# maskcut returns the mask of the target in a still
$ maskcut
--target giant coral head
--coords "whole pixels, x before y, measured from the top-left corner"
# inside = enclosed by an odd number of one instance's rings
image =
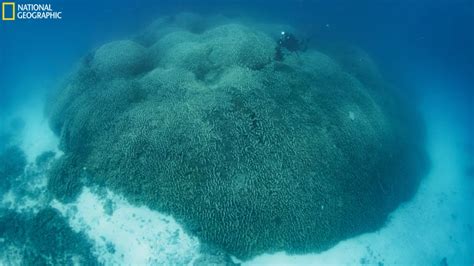
[[[65,153],[58,166],[62,171],[54,170],[50,187],[60,194],[68,193],[68,189],[56,189],[63,177],[70,181],[84,179],[122,193],[132,201],[172,215],[184,224],[191,233],[239,258],[245,259],[261,253],[283,250],[299,253],[323,250],[345,238],[381,227],[389,213],[414,193],[424,166],[423,139],[416,116],[406,108],[398,108],[403,104],[374,73],[363,73],[378,82],[365,82],[349,62],[360,58],[341,57],[311,49],[296,55],[289,55],[281,62],[273,61],[275,40],[265,31],[272,26],[180,15],[176,18],[161,19],[134,40],[118,41],[103,45],[90,55],[53,98],[49,113],[51,126],[61,138],[61,147]],[[200,23],[186,23],[187,17]]]

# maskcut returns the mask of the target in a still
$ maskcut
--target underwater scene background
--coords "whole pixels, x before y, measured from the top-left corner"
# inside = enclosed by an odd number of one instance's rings
[[[474,94],[474,0],[441,1],[304,1],[23,1],[14,2],[48,4],[62,12],[62,20],[0,20],[0,265],[288,265],[472,265],[474,261],[474,171],[473,114]]]

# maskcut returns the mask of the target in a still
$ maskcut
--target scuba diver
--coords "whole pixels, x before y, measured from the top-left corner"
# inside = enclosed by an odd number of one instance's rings
[[[275,60],[278,61],[283,61],[284,57],[283,50],[284,47],[288,52],[294,52],[298,55],[298,51],[306,51],[307,48],[307,44],[308,40],[302,41],[298,40],[293,34],[286,32],[282,31],[276,47],[275,50]]]

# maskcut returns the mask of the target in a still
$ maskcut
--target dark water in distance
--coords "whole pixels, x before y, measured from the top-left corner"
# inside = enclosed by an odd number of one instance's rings
[[[463,86],[461,94],[473,98],[468,84],[472,83],[474,55],[474,37],[472,25],[474,13],[474,1],[469,0],[401,1],[386,0],[380,1],[303,1],[197,1],[109,1],[87,2],[77,1],[49,1],[54,7],[63,11],[63,19],[59,21],[16,21],[12,23],[0,22],[1,52],[1,83],[8,96],[27,89],[27,85],[22,86],[21,77],[30,76],[37,76],[39,80],[46,80],[68,69],[75,60],[89,50],[108,40],[126,36],[142,28],[160,14],[172,13],[178,11],[192,11],[206,13],[219,13],[252,16],[286,22],[305,29],[308,33],[315,36],[314,40],[331,38],[357,44],[370,52],[385,71],[400,80],[400,75],[407,83],[420,73],[424,76],[444,76],[449,80],[457,81]]]

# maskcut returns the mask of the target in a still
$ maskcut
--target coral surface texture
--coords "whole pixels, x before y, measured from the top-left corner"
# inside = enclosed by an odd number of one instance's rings
[[[283,61],[274,61],[275,46],[282,26],[214,17],[205,19],[190,13],[159,19],[144,31],[129,39],[107,43],[85,56],[76,69],[51,97],[47,109],[51,128],[60,138],[60,147],[64,154],[55,164],[49,174],[49,188],[59,200],[69,201],[75,198],[84,184],[104,186],[127,197],[130,201],[173,216],[204,243],[208,243],[244,261],[259,254],[281,251],[292,253],[320,252],[344,239],[380,228],[387,219],[388,214],[413,195],[426,168],[423,128],[415,111],[408,107],[383,79],[370,57],[359,48],[311,47],[304,51],[286,52]]]

